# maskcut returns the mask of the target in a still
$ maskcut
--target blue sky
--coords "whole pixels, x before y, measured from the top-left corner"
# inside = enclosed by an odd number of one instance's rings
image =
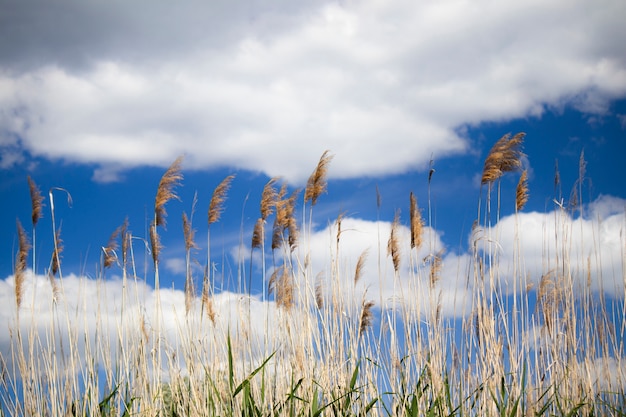
[[[315,208],[315,243],[324,248],[325,228],[343,211],[354,227],[357,243],[346,251],[347,265],[353,265],[362,249],[378,242],[370,240],[378,218],[387,228],[399,208],[403,224],[408,224],[409,192],[414,191],[426,216],[429,162],[435,163],[431,195],[434,248],[445,247],[450,271],[454,271],[467,249],[470,229],[477,213],[483,161],[494,142],[507,133],[526,132],[524,166],[529,169],[530,200],[524,211],[543,226],[555,208],[554,175],[557,160],[565,202],[576,182],[581,151],[587,163],[584,197],[589,215],[616,227],[607,231],[608,254],[619,254],[626,193],[626,54],[625,4],[621,1],[479,2],[231,2],[193,2],[175,8],[167,3],[128,2],[84,3],[57,0],[42,6],[33,1],[1,0],[0,33],[0,187],[1,202],[0,277],[8,301],[16,249],[16,217],[29,231],[30,201],[26,176],[31,175],[46,198],[43,218],[37,228],[36,274],[45,274],[52,251],[52,230],[48,190],[59,186],[72,194],[71,208],[63,191],[54,191],[56,218],[64,244],[62,273],[98,277],[101,248],[127,216],[134,236],[146,238],[159,179],[172,161],[184,154],[182,187],[176,188],[181,200],[168,203],[168,229],[162,233],[162,285],[182,289],[184,249],[180,217],[191,212],[194,193],[199,197],[193,223],[199,248],[194,254],[202,265],[206,262],[206,213],[213,189],[227,175],[236,173],[221,222],[211,228],[213,263],[224,264],[236,280],[238,244],[249,245],[262,188],[270,177],[281,176],[292,188],[302,187],[326,148],[334,157],[330,165],[328,191]],[[513,195],[519,172],[503,177],[503,222],[513,213]],[[541,245],[527,230],[529,257]],[[604,263],[621,279],[619,259]],[[377,187],[383,201],[377,212]],[[611,295],[623,299],[618,287]],[[109,276],[121,273],[114,267]]]

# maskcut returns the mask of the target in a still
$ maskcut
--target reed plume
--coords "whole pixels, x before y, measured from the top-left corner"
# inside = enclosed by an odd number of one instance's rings
[[[482,176],[481,184],[492,183],[501,177],[504,173],[512,171],[521,167],[521,158],[523,155],[521,148],[525,134],[521,132],[512,137],[508,134],[504,135],[494,144],[485,160]]]
[[[120,227],[120,235],[122,246],[121,244],[122,250],[122,263],[124,270],[127,263],[127,259],[129,240],[130,238],[128,230],[129,221],[127,216],[123,223]]]
[[[424,222],[421,215],[420,211],[417,205],[417,200],[412,191],[410,194],[410,214],[411,236],[411,248],[419,248],[422,243],[422,239]]]
[[[56,231],[55,238],[55,248],[53,252],[51,260],[51,265],[48,274],[50,282],[52,287],[53,293],[53,299],[55,303],[58,298],[59,289],[57,284],[55,278],[60,269],[61,259],[61,255],[64,249],[62,240],[60,237],[61,227]]]
[[[284,235],[283,235],[287,222],[287,200],[285,196],[287,192],[287,184],[284,182],[275,197],[274,206],[276,213],[273,226],[272,238],[272,242],[271,246],[272,250],[279,249],[282,245]]]
[[[529,194],[528,189],[528,185],[527,170],[524,170],[521,175],[516,188],[516,211],[521,211],[526,204],[528,200]]]
[[[206,311],[207,316],[211,321],[214,326],[215,324],[216,314],[213,303],[210,293],[210,288],[208,284],[208,266],[205,270],[203,281],[202,295],[201,299],[202,307],[202,311]]]
[[[18,251],[16,259],[14,278],[15,280],[15,295],[18,312],[20,307],[23,295],[23,287],[25,279],[25,275],[28,253],[31,247],[30,243],[19,219],[17,219],[16,222],[18,237]]]
[[[309,178],[306,185],[304,198],[305,202],[310,201],[312,205],[315,205],[320,195],[326,191],[327,185],[326,179],[328,166],[332,160],[333,156],[329,154],[329,150],[326,150],[321,157],[316,168]]]
[[[192,227],[191,222],[185,212],[183,212],[182,217],[183,229],[185,245],[185,249],[188,251],[194,248],[198,248],[194,240],[195,236],[195,231]]]
[[[355,270],[354,279],[354,285],[356,285],[359,281],[361,279],[365,262],[369,253],[369,249],[365,249],[361,254],[358,259]]]
[[[179,156],[170,166],[160,180],[155,201],[155,226],[161,226],[165,227],[167,213],[165,209],[165,204],[172,199],[179,199],[178,195],[175,192],[174,188],[179,185],[183,177],[181,171],[181,167],[183,156]]]
[[[388,241],[387,250],[387,254],[392,257],[393,266],[396,273],[399,271],[400,262],[399,239],[397,235],[399,226],[399,211],[396,212],[393,223],[392,222],[390,236]]]
[[[362,305],[362,310],[360,319],[359,332],[359,338],[372,324],[373,318],[372,309],[375,304],[373,301],[364,301]]]
[[[285,237],[285,231],[288,235],[287,239],[291,252],[297,247],[298,233],[297,221],[295,217],[295,205],[300,189],[294,191],[289,198],[284,198],[286,191],[286,184],[283,184],[279,193],[278,193],[275,205],[276,211],[276,215],[273,227],[272,242],[272,248],[273,250],[281,247]]]
[[[289,310],[294,306],[294,287],[292,274],[287,266],[283,264],[280,268],[276,268],[272,274],[268,283],[268,295],[275,291],[275,298],[277,306],[284,309]]]
[[[264,222],[272,213],[275,206],[276,200],[278,195],[274,187],[274,185],[278,179],[278,177],[274,177],[269,180],[264,187],[262,193],[260,206],[261,218]]]
[[[438,253],[431,256],[430,273],[429,271],[430,280],[430,284],[433,288],[440,279],[440,273],[443,265],[442,258],[443,254],[445,253],[445,249],[441,249]]]
[[[102,248],[103,252],[103,268],[106,269],[110,267],[117,259],[116,251],[119,247],[117,242],[117,238],[121,231],[122,225],[114,230],[110,236],[107,246]]]
[[[235,176],[236,175],[232,174],[223,179],[221,183],[216,187],[211,198],[208,211],[208,223],[209,225],[218,221],[220,218],[223,211],[223,205],[226,199],[228,190],[230,189],[231,183]]]
[[[39,220],[42,216],[42,210],[44,197],[43,197],[39,188],[29,175],[27,178],[29,187],[32,209],[31,215],[33,228],[35,227]]]
[[[316,278],[315,291],[315,299],[316,305],[318,309],[322,309],[324,304],[323,291],[324,290],[323,281],[321,278],[323,276],[322,273],[319,273]]]
[[[154,264],[158,264],[160,252],[162,248],[162,246],[160,242],[160,238],[156,230],[156,222],[157,221],[153,220],[150,225],[149,231],[150,235],[150,239],[152,256]]]
[[[256,248],[260,248],[262,247],[263,235],[263,219],[259,218],[256,222],[253,230],[251,246],[253,249]]]

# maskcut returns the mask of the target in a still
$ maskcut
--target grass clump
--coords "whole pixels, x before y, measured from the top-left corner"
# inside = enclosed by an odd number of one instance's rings
[[[581,202],[557,207],[554,228],[545,239],[553,239],[556,250],[542,253],[546,270],[534,286],[524,268],[519,233],[512,248],[501,248],[499,222],[502,200],[500,178],[522,167],[523,134],[504,136],[490,149],[480,181],[489,188],[484,202],[481,195],[466,268],[459,268],[452,279],[444,250],[434,241],[429,200],[427,222],[423,219],[414,192],[409,193],[409,227],[402,226],[399,208],[391,222],[378,222],[388,228],[388,237],[379,232],[378,252],[365,248],[354,262],[344,259],[352,221],[340,213],[331,228],[328,264],[314,263],[312,246],[313,208],[327,188],[326,178],[332,156],[324,151],[302,194],[272,177],[260,193],[259,217],[245,237],[251,254],[249,270],[242,259],[235,269],[239,281],[230,288],[216,289],[209,229],[219,221],[234,175],[227,176],[214,190],[207,211],[207,249],[200,294],[196,294],[191,252],[198,249],[193,225],[196,197],[190,215],[182,214],[186,264],[184,292],[159,287],[159,257],[163,249],[157,227],[165,227],[166,206],[183,180],[180,157],[169,168],[158,183],[154,216],[146,239],[133,236],[126,219],[102,249],[102,264],[96,280],[60,275],[62,244],[54,219],[54,204],[50,193],[54,249],[47,278],[26,267],[31,245],[21,223],[17,222],[18,247],[14,272],[15,318],[10,324],[11,352],[1,356],[0,415],[201,416],[523,416],[624,415],[626,399],[623,347],[626,326],[622,300],[610,303],[592,290],[591,280],[602,278],[589,257],[581,258],[572,252],[573,206],[582,214]],[[515,228],[518,232],[529,193],[527,171],[522,171],[513,199]],[[450,314],[445,288],[464,280],[466,295],[459,315]],[[134,243],[138,239],[145,243],[144,256],[152,256],[154,277],[139,276]],[[44,201],[32,178],[27,178],[32,201],[33,239]],[[513,251],[514,265],[506,276],[501,269],[503,251]],[[299,223],[296,215],[299,200],[310,209]],[[576,195],[581,195],[585,163],[581,162]],[[103,275],[119,268],[121,283]],[[262,284],[261,294],[252,294],[252,279]],[[491,195],[497,183],[497,209],[491,208]],[[379,302],[368,292],[379,281]],[[378,270],[368,270],[368,259],[377,257]],[[433,171],[432,162],[427,184],[429,196]],[[580,288],[580,276],[586,276],[587,285]],[[95,296],[85,288],[97,288]],[[382,199],[377,189],[378,209]]]

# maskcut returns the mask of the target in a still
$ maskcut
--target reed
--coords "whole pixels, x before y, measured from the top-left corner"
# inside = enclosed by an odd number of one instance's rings
[[[14,275],[15,283],[15,296],[17,311],[19,311],[22,301],[24,290],[25,273],[26,271],[28,254],[31,248],[30,243],[19,219],[16,222],[18,237],[18,250],[16,258]]]
[[[305,202],[310,202],[313,207],[316,204],[321,194],[326,192],[327,188],[327,179],[326,181],[328,167],[333,158],[330,154],[330,151],[326,150],[321,157],[315,169],[309,178],[304,193],[304,198]]]
[[[169,167],[161,178],[157,189],[157,193],[155,199],[155,227],[158,226],[166,227],[166,222],[167,212],[165,208],[166,203],[173,199],[179,199],[179,198],[175,191],[175,187],[180,185],[183,178],[181,171],[183,156],[179,156]]]
[[[362,224],[340,212],[328,227],[327,246],[322,253],[312,233],[312,216],[296,221],[300,191],[273,177],[265,185],[260,196],[259,216],[241,238],[251,250],[248,289],[234,288],[234,281],[220,289],[211,284],[211,256],[208,248],[201,295],[195,292],[191,264],[196,245],[193,223],[196,195],[189,216],[181,209],[182,235],[187,259],[184,290],[158,288],[159,257],[164,250],[157,226],[165,226],[166,204],[175,196],[182,177],[179,157],[160,181],[144,254],[151,253],[155,269],[154,289],[137,272],[135,251],[127,220],[110,235],[94,280],[59,273],[63,243],[52,212],[54,249],[47,274],[60,284],[53,303],[41,297],[47,277],[27,274],[26,265],[31,248],[25,231],[17,220],[17,251],[14,271],[16,320],[9,323],[12,352],[0,355],[0,415],[199,416],[418,416],[504,416],[626,415],[626,374],[622,348],[626,335],[623,300],[612,300],[592,290],[603,277],[602,230],[599,224],[590,234],[580,226],[586,213],[574,218],[571,208],[557,200],[553,226],[545,226],[542,275],[534,278],[524,267],[522,230],[527,213],[521,213],[528,199],[528,172],[522,171],[509,210],[515,223],[515,239],[509,248],[489,216],[473,224],[469,252],[446,254],[426,228],[415,194],[410,193],[410,220],[404,225],[397,209],[391,222],[378,221],[378,259],[370,260],[374,247],[353,252],[354,236]],[[502,136],[487,156],[481,180],[490,187],[521,166],[523,134]],[[331,156],[324,152],[304,191],[301,207],[316,205],[326,189],[326,175]],[[220,220],[233,175],[229,175],[214,189],[207,213],[207,231]],[[586,162],[581,154],[576,192],[576,210],[583,206]],[[248,260],[242,257],[234,268],[223,272],[244,278]],[[591,253],[580,254],[576,246],[585,239],[595,242]],[[121,268],[123,290],[118,290],[118,280],[104,278]],[[251,294],[252,278],[262,283],[262,295]],[[428,179],[429,226],[431,221],[430,185],[434,170],[431,163]],[[514,265],[502,264],[502,254],[513,252]],[[375,189],[379,218],[382,205],[381,190]],[[369,300],[372,290],[380,292],[380,301]],[[273,224],[271,237],[265,235],[266,224]],[[265,281],[266,259],[273,261]],[[265,254],[265,245],[271,240],[272,253]],[[423,249],[425,239],[430,239],[430,248]]]
[[[516,194],[515,207],[516,211],[521,211],[527,203],[529,197],[528,184],[528,179],[527,170],[524,170],[521,175],[516,188]]]
[[[391,227],[391,230],[387,245],[387,255],[391,257],[393,264],[395,272],[398,273],[400,268],[400,259],[399,238],[398,234],[400,225],[400,217],[399,210],[397,210]]]
[[[411,249],[417,248],[418,249],[421,247],[422,241],[424,221],[418,208],[416,196],[411,191],[410,196],[410,217],[411,239]],[[430,182],[430,176],[429,179]]]

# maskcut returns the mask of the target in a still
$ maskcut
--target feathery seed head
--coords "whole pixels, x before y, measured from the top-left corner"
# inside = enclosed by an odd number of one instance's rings
[[[400,262],[399,239],[397,235],[399,226],[399,210],[397,210],[391,228],[390,236],[388,241],[387,250],[388,256],[391,256],[395,272],[397,273],[399,270]]]
[[[327,185],[326,179],[328,166],[332,160],[333,156],[329,154],[329,150],[326,150],[321,157],[316,168],[309,178],[306,185],[304,198],[306,202],[311,201],[311,205],[315,205],[320,195],[326,191]]]
[[[494,144],[485,160],[481,182],[483,184],[494,182],[501,177],[504,173],[512,171],[521,167],[521,159],[523,155],[521,149],[525,133],[519,133],[512,137],[508,134],[504,135]]]
[[[419,248],[422,243],[423,228],[424,224],[421,214],[417,205],[417,200],[412,191],[410,194],[410,213],[411,235],[411,248]]]
[[[27,178],[29,186],[30,195],[31,199],[32,211],[31,215],[33,228],[37,224],[39,220],[42,216],[42,209],[44,197],[43,197],[39,188],[29,175]]]
[[[110,267],[117,258],[116,251],[118,248],[117,238],[121,231],[122,226],[120,226],[112,233],[109,239],[107,246],[102,249],[104,258],[103,262],[103,266],[105,269]]]
[[[272,214],[278,195],[274,187],[274,183],[275,184],[279,177],[274,177],[268,181],[264,187],[261,198],[260,209],[261,215],[261,219],[264,221]]]
[[[228,176],[216,187],[214,191],[209,205],[208,216],[208,223],[209,225],[216,222],[220,219],[221,214],[223,210],[223,204],[226,199],[226,195],[230,187],[231,183],[235,176],[234,174]]]
[[[373,301],[364,301],[362,307],[362,311],[360,320],[359,333],[360,337],[372,324],[373,315],[371,310],[375,304]]]
[[[25,275],[28,253],[31,247],[30,243],[19,219],[17,219],[16,222],[18,237],[18,250],[15,267],[15,292],[16,302],[18,310],[21,304],[23,293],[23,286],[25,279]]]
[[[166,223],[165,217],[168,215],[165,209],[165,204],[172,199],[179,199],[178,195],[175,192],[174,188],[179,185],[183,177],[181,171],[181,167],[183,156],[179,156],[170,166],[162,177],[159,184],[155,201],[155,225],[164,227]]]
[[[355,270],[354,281],[355,286],[361,278],[365,262],[369,253],[369,249],[365,249],[361,254],[358,259],[357,264]]]
[[[518,182],[516,189],[516,211],[521,211],[527,202],[529,194],[528,189],[528,185],[527,170],[524,170]]]

